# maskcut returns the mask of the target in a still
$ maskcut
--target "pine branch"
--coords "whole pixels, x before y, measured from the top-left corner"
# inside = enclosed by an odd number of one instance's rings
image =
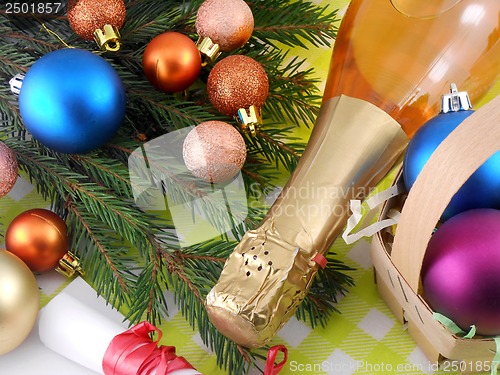
[[[296,1],[292,2],[285,0],[277,0],[270,2],[256,2],[251,4],[252,11],[257,22],[254,30],[253,37],[264,45],[269,45],[279,50],[282,48],[274,42],[276,41],[292,47],[299,46],[303,48],[309,48],[311,44],[316,47],[321,46],[328,45],[336,35],[337,29],[334,24],[339,20],[336,17],[336,11],[330,12],[327,7],[320,8],[307,1]]]
[[[204,300],[210,289],[215,283],[223,265],[223,261],[230,253],[235,246],[235,242],[210,242],[197,246],[179,256],[182,260],[179,269],[173,270],[173,274],[177,273],[180,277],[171,279],[173,289],[177,291],[176,300],[180,310],[192,326],[197,328],[203,341],[216,353],[218,365],[232,374],[243,374],[251,365],[242,354],[243,349],[220,334],[210,322],[204,306]],[[211,256],[201,256],[197,254],[206,254],[214,252],[217,254],[215,263]],[[208,286],[206,280],[210,280]]]
[[[321,96],[317,87],[318,81],[311,78],[314,69],[301,70],[305,61],[295,57],[286,65],[282,64],[287,58],[287,54],[283,54],[280,58],[280,65],[268,66],[268,70],[275,79],[270,81],[270,90],[271,94],[269,98],[266,102],[265,108],[274,119],[285,122],[291,119],[293,123],[299,125],[302,123],[307,125],[313,124],[319,113],[319,107]]]
[[[94,217],[85,214],[85,207],[75,202],[67,204],[68,218],[68,225],[72,230],[72,243],[74,248],[78,250],[87,279],[91,280],[96,291],[115,307],[119,308],[123,305],[130,305],[130,297],[136,284],[136,276],[130,271],[135,258],[127,255],[128,249],[116,239],[109,241],[116,237],[116,232],[102,227],[102,223]]]
[[[345,295],[350,287],[354,285],[354,279],[347,273],[354,270],[336,259],[336,254],[331,252],[326,257],[328,261],[326,268],[319,270],[310,291],[297,311],[296,315],[299,320],[308,321],[314,329],[317,325],[325,326],[330,316],[335,312],[339,312],[336,307],[337,302],[339,297]]]
[[[277,169],[281,164],[289,171],[293,171],[297,164],[301,154],[305,147],[303,143],[298,141],[298,139],[288,135],[292,128],[284,128],[280,129],[279,125],[267,124],[258,132],[258,137],[248,137],[247,142],[265,157],[267,161],[274,163]]]
[[[77,171],[83,174],[91,176],[93,183],[104,186],[115,194],[131,199],[133,199],[132,192],[134,187],[132,182],[130,180],[128,169],[120,162],[114,159],[102,158],[97,158],[90,155],[72,155],[71,157],[72,166],[73,170]]]

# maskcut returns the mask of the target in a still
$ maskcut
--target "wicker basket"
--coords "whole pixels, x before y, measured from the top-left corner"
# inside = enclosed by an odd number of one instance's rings
[[[440,146],[432,156],[420,174],[407,198],[396,197],[387,202],[382,210],[380,220],[385,219],[390,209],[403,206],[401,215],[394,238],[389,230],[380,232],[373,237],[371,252],[377,286],[381,296],[400,322],[408,325],[409,333],[434,365],[440,364],[449,370],[458,370],[465,373],[489,372],[496,350],[495,340],[488,338],[465,339],[453,334],[443,325],[432,317],[433,312],[422,296],[420,273],[423,258],[429,241],[436,224],[453,195],[476,169],[495,152],[500,149],[500,95],[477,111],[463,122]]]

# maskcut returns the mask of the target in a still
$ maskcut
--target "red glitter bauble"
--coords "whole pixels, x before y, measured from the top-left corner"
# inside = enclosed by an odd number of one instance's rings
[[[241,55],[233,55],[225,58],[220,61],[214,66],[209,75],[207,82],[207,90],[209,99],[216,109],[220,112],[229,116],[235,116],[240,108],[246,109],[253,105],[258,108],[262,107],[268,97],[269,87],[268,77],[262,65],[255,60],[249,57]]]
[[[117,27],[118,29],[122,27],[126,17],[126,8],[123,0],[69,0],[67,16],[71,27],[82,39],[89,40],[93,40],[95,31],[102,28],[107,24]]]

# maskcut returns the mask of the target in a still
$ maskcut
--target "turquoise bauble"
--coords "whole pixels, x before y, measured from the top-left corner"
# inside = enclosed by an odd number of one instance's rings
[[[406,188],[410,190],[421,170],[438,146],[458,125],[474,112],[470,110],[443,113],[431,119],[419,129],[409,143],[404,160],[403,171],[403,176]],[[482,208],[493,208],[500,209],[500,152],[497,152],[489,159],[472,175],[451,200],[441,218],[444,221],[460,213],[471,209]],[[456,155],[455,158],[460,158],[464,155]],[[488,133],[483,136],[488,137]]]
[[[41,143],[54,151],[71,154],[82,154],[100,147],[112,138],[119,128],[125,116],[126,100],[125,91],[119,75],[105,59],[88,51],[79,49],[62,49],[47,54],[30,67],[23,81],[19,97],[20,113],[27,130]]]

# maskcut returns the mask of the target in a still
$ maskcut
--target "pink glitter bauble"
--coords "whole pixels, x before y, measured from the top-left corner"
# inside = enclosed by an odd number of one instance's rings
[[[183,157],[187,168],[197,177],[212,183],[220,183],[228,181],[235,177],[240,171],[246,159],[246,146],[243,138],[239,132],[232,126],[222,121],[206,121],[193,128],[188,134],[183,145]]]
[[[218,44],[222,51],[228,52],[243,46],[248,40],[252,34],[254,26],[254,18],[251,10],[244,0],[206,0],[200,7],[198,11],[195,25],[198,35],[203,38],[208,36],[213,43]]]

